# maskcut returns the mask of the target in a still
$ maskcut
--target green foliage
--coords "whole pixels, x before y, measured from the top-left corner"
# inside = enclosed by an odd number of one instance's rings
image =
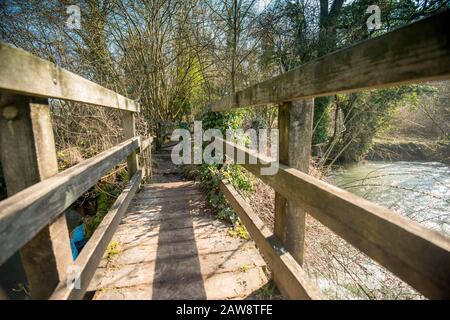
[[[248,241],[250,240],[250,237],[248,233],[243,225],[239,219],[234,223],[233,228],[230,228],[229,231],[228,231],[231,236],[235,238],[239,238],[238,237]]]
[[[203,114],[202,119],[202,125],[204,130],[211,129],[218,129],[225,135],[227,129],[238,129],[242,127],[244,116],[244,111],[238,110],[239,111],[221,112],[211,112],[207,111]]]
[[[246,273],[250,270],[250,266],[248,264],[244,264],[240,267],[240,271],[244,273]]]
[[[278,294],[276,285],[273,280],[270,280],[270,281],[255,292],[255,295],[259,298],[265,300],[270,300],[275,298],[275,296],[280,295]]]
[[[113,241],[109,243],[107,248],[106,251],[106,257],[108,261],[109,262],[110,262],[112,258],[116,255],[120,253],[120,247],[118,242],[114,241]]]
[[[217,216],[219,219],[232,222],[235,222],[236,218],[236,215],[234,211],[231,207],[227,206],[224,206],[219,212],[218,210]],[[219,204],[218,200],[215,204],[217,207]],[[222,201],[222,198],[220,198],[220,201]]]
[[[255,129],[266,129],[268,128],[268,124],[266,119],[259,113],[255,113],[254,117],[252,117],[251,122],[251,127]]]
[[[360,41],[381,35],[394,29],[437,11],[447,5],[444,0],[432,1],[398,0],[356,0],[342,2],[342,8],[337,10],[339,1],[330,1],[329,6],[333,6],[333,10],[325,6],[327,12],[322,12],[322,8],[312,3],[297,1],[273,1],[261,16],[261,54],[260,58],[261,70],[270,69],[279,72],[285,72],[297,66],[341,48],[348,47]],[[344,148],[349,143],[348,149],[339,157],[343,159],[359,159],[369,148],[372,136],[385,127],[397,103],[406,103],[420,96],[420,92],[404,94],[395,89],[392,91],[383,91],[370,97],[365,97],[366,93],[362,93],[357,102],[357,106],[347,113],[345,136],[342,140],[340,146]],[[317,144],[329,142],[330,113],[333,97],[319,97],[315,99],[313,144]],[[381,12],[381,28],[369,32],[366,22],[370,14],[366,12],[369,5],[379,5]],[[392,97],[392,101],[386,103],[375,100],[381,97],[385,100]],[[361,130],[359,123],[364,127],[364,122],[368,122],[366,128]],[[378,48],[380,54],[384,54],[383,48]],[[372,103],[368,98],[375,99]],[[350,131],[346,126],[350,124]],[[358,116],[358,112],[364,112]]]
[[[311,21],[307,15],[312,14],[300,1],[273,1],[261,16],[261,54],[260,58],[261,64],[261,69],[278,69],[278,72],[285,72],[297,66],[314,58],[315,50],[314,38],[307,34],[310,32],[308,23]]]
[[[278,115],[278,108],[274,106],[261,106],[257,108],[252,108],[242,109],[244,117],[244,121],[243,125],[245,128],[262,129],[268,129],[272,128],[276,119]]]
[[[223,195],[218,188],[221,180],[226,179],[239,191],[245,194],[250,193],[253,187],[250,179],[238,165],[234,164],[227,164],[223,165],[215,164],[201,164],[195,171],[194,178],[199,181],[201,186],[207,193],[207,197],[210,205],[216,209],[218,218],[224,220],[233,224],[233,228],[229,231],[247,240],[248,235],[240,223],[233,209],[229,207]],[[204,130],[211,129],[219,129],[224,136],[227,129],[236,129],[241,128],[245,115],[245,111],[235,111],[233,112],[223,112],[219,113],[205,112],[202,117],[202,125]]]
[[[204,85],[205,81],[202,75],[199,60],[195,58],[187,59],[182,59],[180,56],[177,62],[177,75],[178,89],[171,103],[172,110],[172,114],[179,115],[195,114],[198,105],[202,105],[206,95],[205,96]]]
[[[217,216],[218,218],[234,224],[238,222],[236,214],[233,209],[229,207],[223,195],[218,188],[221,180],[226,179],[239,191],[244,194],[248,194],[252,191],[253,185],[250,179],[242,170],[238,165],[234,164],[220,166],[216,164],[201,164],[195,178],[199,181],[202,188],[207,191],[208,200],[210,205],[217,210]]]
[[[421,96],[431,94],[430,86],[417,86],[413,85],[363,92],[347,95],[338,95],[335,102],[343,113],[344,119],[344,128],[339,140],[334,156],[343,162],[359,161],[369,150],[374,136],[389,128],[394,114],[400,105],[416,106]],[[436,11],[443,5],[443,1],[425,2],[410,0],[356,0],[344,5],[337,21],[338,36],[341,40],[335,44],[339,47],[347,47],[359,41],[378,36]],[[329,123],[329,116],[325,114],[324,121],[317,124],[318,120],[326,110],[321,104],[320,99],[316,99],[315,118],[316,130],[314,134],[314,143],[327,141],[327,130]],[[366,11],[367,7],[374,4],[378,5],[381,12],[381,21],[382,25],[380,29],[369,31],[366,25],[366,21],[369,15]],[[381,54],[383,54],[383,48],[379,48]]]
[[[85,229],[85,234],[86,238],[90,238],[107,213],[118,196],[120,191],[115,184],[109,183],[104,183],[98,188],[100,189],[99,194],[97,198],[97,209],[96,214],[92,216],[88,216],[84,219]],[[128,174],[126,170],[122,170],[120,179],[126,179]]]
[[[326,143],[328,140],[328,129],[330,122],[330,115],[331,97],[320,97],[315,99],[313,128],[314,128],[313,137],[313,144],[317,144]]]
[[[341,38],[346,39],[339,44],[345,47],[362,40],[380,35],[407,24],[419,18],[433,13],[439,10],[444,4],[445,0],[429,1],[407,0],[355,0],[344,5],[338,20],[337,28],[339,31]],[[368,31],[366,24],[367,19],[371,13],[365,13],[369,5],[378,5],[380,9],[381,28],[376,30]]]
[[[235,164],[231,164],[224,167],[222,173],[222,177],[228,180],[232,184],[235,189],[239,190],[242,194],[247,195],[252,191],[253,186],[252,182],[249,177],[243,171],[241,167]]]
[[[435,91],[432,87],[425,85],[411,85],[368,91],[346,95],[337,95],[336,100],[337,106],[342,110],[345,130],[342,134],[336,149],[339,153],[339,160],[345,162],[351,162],[360,161],[370,148],[374,137],[391,126],[394,113],[403,105],[408,105],[412,107],[417,105],[422,95],[431,95]]]

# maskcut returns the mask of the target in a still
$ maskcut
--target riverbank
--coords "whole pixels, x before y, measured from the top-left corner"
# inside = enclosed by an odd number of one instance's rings
[[[304,267],[309,276],[329,299],[402,299],[406,300],[417,299],[423,299],[423,297],[407,284],[399,279],[387,270],[349,244],[311,216],[307,214],[306,218]],[[247,201],[269,229],[273,230],[274,222],[274,202],[275,194],[274,190],[259,179],[255,178],[253,191]]]
[[[438,161],[442,163],[450,165],[450,141],[446,140],[436,140],[404,138],[387,138],[376,138],[371,149],[366,157],[367,160],[380,161]]]

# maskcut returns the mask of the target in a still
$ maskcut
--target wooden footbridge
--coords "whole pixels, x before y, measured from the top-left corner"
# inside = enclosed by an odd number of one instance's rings
[[[280,160],[279,170],[273,175],[261,175],[260,169],[270,164],[272,160],[240,146],[224,141],[231,149],[258,160],[258,164],[243,164],[245,168],[276,190],[274,233],[263,222],[231,185],[223,181],[221,190],[247,229],[253,241],[248,243],[229,236],[224,225],[209,214],[202,194],[192,182],[179,180],[140,185],[145,172],[139,167],[138,154],[148,158],[152,139],[136,136],[134,118],[139,109],[137,103],[30,54],[4,44],[0,44],[0,157],[9,197],[0,203],[0,265],[19,250],[31,290],[32,299],[83,299],[87,290],[94,290],[96,299],[245,298],[266,283],[265,263],[269,266],[275,282],[285,296],[294,299],[319,299],[324,298],[302,269],[305,214],[310,214],[334,232],[429,298],[450,298],[450,238],[432,231],[393,212],[307,175],[310,152],[314,97],[361,90],[450,78],[450,11],[439,14],[308,63],[287,73],[248,88],[212,104],[212,111],[218,112],[244,107],[275,103],[279,104]],[[49,105],[50,98],[119,109],[123,115],[124,142],[62,172],[58,172]],[[126,160],[131,180],[76,259],[72,260],[65,211],[85,192],[113,167]],[[118,254],[113,257],[105,252],[111,240],[119,246]]]

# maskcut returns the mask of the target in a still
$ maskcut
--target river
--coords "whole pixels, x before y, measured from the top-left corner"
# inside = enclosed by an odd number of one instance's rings
[[[394,211],[442,234],[450,235],[450,166],[437,162],[408,162],[404,161],[392,162],[370,161],[339,168],[325,178],[330,183]],[[326,230],[322,230],[314,236],[325,235],[314,248],[314,255],[311,254],[308,272],[315,280],[320,289],[331,299],[423,299],[423,297],[395,276],[366,256],[361,254],[349,245],[332,236],[326,236]]]
[[[335,171],[327,177],[327,181],[371,201],[395,211],[432,229],[444,234],[450,235],[450,166],[437,162],[408,162],[404,161],[392,162],[370,161],[360,164],[346,166]]]

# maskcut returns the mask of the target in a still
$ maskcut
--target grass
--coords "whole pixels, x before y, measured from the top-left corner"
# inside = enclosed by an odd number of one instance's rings
[[[245,264],[241,266],[240,269],[241,272],[246,273],[248,272],[250,268],[249,265]]]
[[[113,241],[109,243],[109,244],[106,251],[106,257],[108,261],[109,262],[110,262],[112,258],[120,253],[120,246],[118,242],[114,241]]]
[[[257,298],[262,300],[266,300],[279,299],[282,297],[278,291],[278,290],[273,280],[271,280],[254,293]]]
[[[250,239],[250,237],[247,231],[240,221],[238,220],[237,220],[234,225],[233,227],[228,230],[229,235],[233,237],[234,238],[241,238],[247,241],[251,240]]]

